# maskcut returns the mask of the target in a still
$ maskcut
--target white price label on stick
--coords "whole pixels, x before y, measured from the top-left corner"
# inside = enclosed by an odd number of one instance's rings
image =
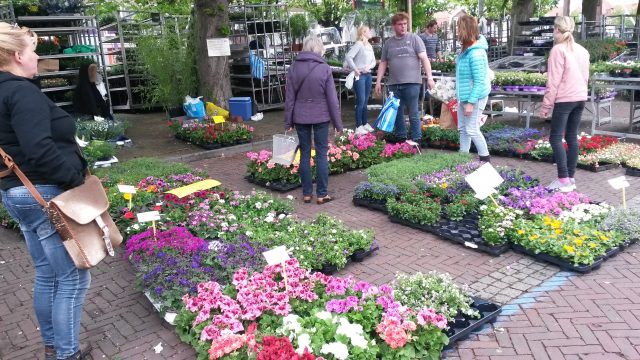
[[[475,171],[465,177],[466,182],[469,184],[476,193],[476,198],[483,199],[496,192],[495,188],[505,181],[490,163],[486,163],[481,166]]]
[[[151,211],[147,212],[141,213],[136,214],[139,223],[140,222],[149,222],[156,221],[160,220],[160,213],[157,211]]]
[[[630,185],[625,176],[622,176],[608,180],[609,184],[616,190],[618,190],[629,187]]]
[[[266,260],[268,265],[275,265],[283,263],[290,259],[287,251],[285,246],[279,246],[275,248],[262,253]]]
[[[130,185],[117,185],[119,192],[124,193],[134,194],[136,193],[136,189],[134,186]]]

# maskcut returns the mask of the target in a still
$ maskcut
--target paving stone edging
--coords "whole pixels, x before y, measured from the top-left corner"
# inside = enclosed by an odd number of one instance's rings
[[[264,140],[260,141],[217,149],[211,150],[207,150],[195,153],[182,155],[174,157],[167,157],[163,159],[170,162],[181,162],[185,163],[198,161],[207,159],[216,158],[235,155],[240,153],[244,153],[252,150],[256,151],[271,148],[272,140]]]

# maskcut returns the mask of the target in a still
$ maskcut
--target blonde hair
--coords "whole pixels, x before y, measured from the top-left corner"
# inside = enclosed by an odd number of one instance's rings
[[[14,57],[16,52],[20,52],[24,50],[29,46],[33,46],[34,51],[37,44],[37,37],[36,33],[26,27],[20,27],[16,25],[12,25],[4,22],[0,22],[0,69],[4,69],[11,63],[11,59]]]
[[[315,36],[309,36],[304,39],[303,43],[303,47],[302,51],[307,51],[314,52],[321,56],[325,55],[324,54],[324,45],[321,39]]]
[[[367,38],[364,35],[364,33],[370,29],[368,26],[362,25],[357,29],[357,41],[361,41],[362,42],[364,46],[368,46],[371,47],[370,43],[369,43]]]
[[[561,39],[557,42],[558,44],[563,43],[567,43],[567,46],[571,49],[574,42],[573,32],[575,28],[574,20],[570,17],[566,16],[559,16],[555,18],[554,24],[554,28],[558,30],[561,34]]]

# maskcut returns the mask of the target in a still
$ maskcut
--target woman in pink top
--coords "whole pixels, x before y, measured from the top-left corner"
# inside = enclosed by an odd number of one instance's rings
[[[540,116],[546,119],[552,109],[550,140],[557,166],[558,178],[550,184],[548,188],[565,192],[573,191],[576,187],[574,177],[577,164],[579,148],[577,136],[582,114],[588,95],[589,61],[589,53],[585,48],[575,42],[572,33],[575,26],[573,19],[566,16],[556,17],[554,24],[554,36],[555,44],[550,53],[547,69],[548,78]],[[568,146],[566,152],[562,142],[563,136]]]

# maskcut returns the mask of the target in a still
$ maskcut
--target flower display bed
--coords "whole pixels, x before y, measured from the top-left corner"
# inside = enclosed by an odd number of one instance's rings
[[[494,303],[475,297],[473,297],[473,303],[470,307],[475,310],[480,314],[480,318],[476,319],[465,314],[458,314],[450,325],[449,329],[445,332],[449,338],[449,344],[444,348],[451,348],[459,341],[463,340],[472,333],[481,329],[484,325],[495,322],[501,311],[502,307]]]
[[[212,150],[236,145],[248,143],[252,140],[254,128],[241,123],[227,122],[216,124],[207,118],[202,120],[194,119],[186,119],[178,118],[169,121],[169,126],[176,138],[208,150]]]
[[[637,238],[636,231],[640,231],[640,226],[636,220],[640,215],[637,211],[613,208],[605,203],[593,204],[586,195],[575,192],[565,193],[555,192],[538,185],[538,181],[518,170],[503,168],[497,169],[504,181],[497,189],[494,201],[487,199],[480,201],[474,198],[471,190],[464,180],[465,176],[479,167],[479,162],[449,162],[447,156],[460,158],[460,154],[450,154],[431,154],[431,164],[423,164],[418,157],[369,168],[369,182],[358,184],[354,197],[361,201],[362,197],[373,199],[376,203],[386,198],[386,207],[391,221],[435,234],[446,239],[474,249],[496,255],[503,253],[513,246],[519,250],[525,249],[528,254],[540,254],[536,259],[556,263],[564,269],[579,272],[585,272],[598,267],[603,261],[615,255],[629,243],[628,239]]]
[[[512,249],[517,252],[533,257],[537,260],[550,263],[556,265],[562,269],[562,270],[571,271],[582,273],[587,273],[599,268],[605,260],[619,253],[620,249],[616,248],[611,249],[602,257],[597,259],[590,265],[575,265],[559,258],[542,253],[538,254],[528,249],[517,244],[512,244]]]
[[[357,135],[351,130],[345,130],[344,134],[335,139],[335,144],[330,143],[328,151],[329,167],[329,174],[338,174],[362,168],[367,168],[373,165],[392,160],[411,156],[417,154],[417,148],[405,143],[391,144],[384,141],[384,133],[370,133],[362,135]],[[289,191],[272,188],[272,184],[278,183],[277,187],[287,188],[286,184],[293,184],[300,187],[299,166],[299,155],[293,163],[287,166],[272,161],[272,151],[262,150],[258,152],[251,152],[245,153],[248,159],[247,170],[248,178],[255,184],[279,191]],[[315,172],[315,151],[312,151],[311,165],[313,174]]]

